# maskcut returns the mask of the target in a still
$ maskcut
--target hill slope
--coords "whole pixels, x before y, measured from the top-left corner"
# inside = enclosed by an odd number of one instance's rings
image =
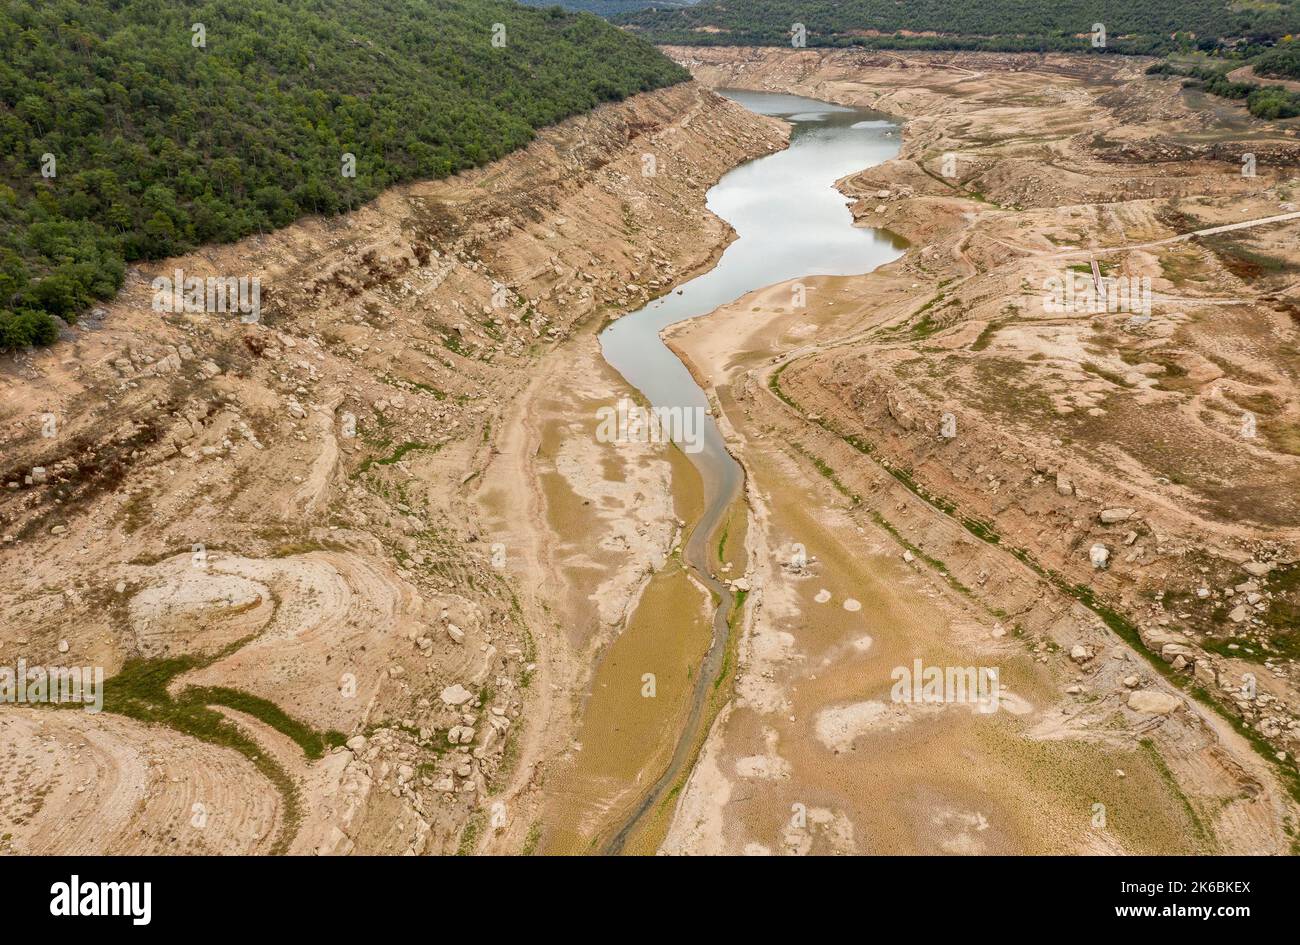
[[[527,8],[496,0],[214,0],[180,9],[165,0],[11,0],[0,7],[0,349],[52,341],[58,332],[52,314],[71,320],[93,300],[110,297],[123,281],[124,261],[175,255],[202,243],[227,241],[286,224],[303,214],[336,212],[357,206],[394,182],[442,176],[493,160],[529,141],[535,129],[608,101],[682,81],[687,75],[645,43],[591,16]],[[355,176],[346,176],[346,154],[355,155]]]
[[[661,10],[689,6],[698,0],[518,0],[525,5],[535,7],[548,7],[557,6],[570,11],[590,12],[603,17],[610,17],[651,7]]]
[[[1091,48],[1091,31],[1097,22],[1105,25],[1109,48],[1132,52],[1157,52],[1171,47],[1171,34],[1180,33],[1190,42],[1208,43],[1225,38],[1274,38],[1300,31],[1300,8],[1294,0],[1265,4],[1242,4],[1222,0],[979,0],[709,0],[691,8],[658,11],[646,10],[616,18],[657,42],[720,45],[789,45],[792,24],[805,24],[808,45],[848,45],[921,48],[954,48],[1019,50]]]
[[[1286,79],[1300,79],[1300,42],[1293,41],[1282,44],[1257,58],[1252,63],[1256,75]]]

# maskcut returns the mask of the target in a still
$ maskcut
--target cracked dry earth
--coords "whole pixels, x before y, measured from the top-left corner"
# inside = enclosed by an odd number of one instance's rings
[[[1266,125],[1141,74],[1145,63],[1077,57],[676,48],[668,51],[709,86],[781,92],[881,110],[904,124],[900,157],[839,182],[860,224],[889,228],[912,242],[903,258],[863,277],[806,279],[806,307],[785,283],[752,293],[708,317],[668,330],[669,342],[705,382],[748,474],[750,595],[734,698],[716,717],[664,842],[669,853],[1294,852],[1297,835],[1296,749],[1300,747],[1297,632],[1300,316],[1300,150],[1294,122]],[[1006,712],[892,703],[890,670],[918,658],[928,665],[999,666]],[[1094,259],[1104,275],[1151,279],[1150,318],[1112,311],[1061,314],[1044,305],[1046,279],[1089,274]],[[1242,153],[1256,154],[1258,176],[1242,176]],[[1240,229],[1184,238],[1184,234],[1240,222]],[[1241,436],[1246,411],[1255,436]]]

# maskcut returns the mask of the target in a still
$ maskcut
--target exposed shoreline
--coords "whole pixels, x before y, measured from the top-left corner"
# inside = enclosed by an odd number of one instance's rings
[[[768,388],[776,369],[791,360],[791,352],[802,351],[806,356],[815,352],[816,347],[791,341],[790,328],[798,328],[798,316],[781,311],[779,286],[756,292],[716,312],[709,318],[673,327],[666,332],[666,343],[685,360],[697,382],[712,378],[714,386],[707,387],[711,398],[721,403],[751,437],[757,435],[755,427],[769,428],[775,418],[772,410],[783,411],[788,409]],[[725,827],[725,799],[733,789],[734,775],[727,774],[730,765],[749,765],[749,761],[728,755],[726,729],[737,729],[736,718],[729,707],[723,714],[732,714],[729,724],[721,717],[704,749],[703,760],[692,775],[692,784],[683,795],[666,848],[671,852],[741,852],[741,844],[733,838],[731,847],[717,846],[733,833]],[[1284,789],[1270,788],[1271,798],[1258,811],[1258,816],[1273,823],[1272,841],[1264,841],[1263,821],[1246,831],[1235,833],[1218,822],[1215,827],[1197,826],[1197,832],[1209,842],[1240,850],[1252,849],[1253,844],[1268,842],[1285,846],[1285,840],[1277,830],[1288,807]],[[681,51],[684,58],[696,57],[693,67],[701,68],[720,86],[773,89],[773,83],[762,78],[764,65],[760,62],[751,80],[745,81],[744,70],[765,57],[740,56],[746,64],[738,69],[730,64],[729,50],[715,51],[714,57],[724,65],[719,70],[707,65],[710,56],[693,49]],[[1243,739],[1212,715],[1207,715],[1193,703],[1187,706],[1235,760],[1229,764],[1241,764],[1263,783],[1273,781],[1273,775]],[[906,295],[905,279],[916,278],[917,254],[926,245],[924,240],[900,262],[884,270],[909,270],[913,272],[879,271],[858,282],[876,283],[888,289],[878,297],[890,298],[889,309],[895,311],[903,309],[890,297]],[[804,83],[794,85],[782,84],[776,90],[816,96],[846,104],[865,104],[887,111],[892,109],[879,103],[879,91],[866,95],[832,94],[824,83]],[[829,461],[829,474],[843,476],[847,468],[842,462],[859,465],[867,460],[861,457],[855,460],[842,455],[839,461],[821,450],[831,448],[824,434],[805,428],[803,432],[792,432],[788,436],[811,437],[825,446],[814,446],[805,440],[801,449],[807,462],[810,448],[819,465]],[[981,618],[969,610],[969,602],[949,586],[951,579],[946,571],[935,575],[935,591],[940,599],[948,598],[947,610],[955,614],[968,611],[964,621]],[[865,500],[871,509],[893,508],[888,503],[901,502],[898,507],[915,506],[915,499],[894,483],[895,488],[868,498],[867,492],[858,492],[852,505]],[[899,522],[878,518],[876,523],[866,521],[863,527],[877,532],[876,543],[892,544],[899,550],[917,547],[909,541],[897,548]],[[834,301],[837,296],[863,297],[862,290],[845,293],[855,280],[817,280],[819,296]],[[749,654],[743,661],[751,671],[773,666],[755,655],[765,631],[747,625],[746,631]],[[779,72],[787,60],[806,67],[809,56],[797,53],[786,55],[771,53],[769,65]],[[886,181],[890,178],[887,167],[884,173],[853,175],[841,184],[852,195],[861,193],[862,185],[855,179],[865,177]],[[742,458],[751,454],[755,444],[742,433],[728,439],[729,447]],[[1191,774],[1191,769],[1180,761],[1176,781],[1169,781],[1169,769],[1164,769],[1165,790],[1180,791],[1176,785]],[[925,527],[917,528],[918,521],[908,515],[906,525],[907,536],[929,547],[931,542],[915,536],[928,534]],[[834,833],[818,835],[815,829],[812,837],[787,839],[801,849],[803,842],[833,844]],[[924,210],[918,215],[918,207],[911,206],[907,218],[913,233],[926,227]],[[753,704],[754,695],[745,691],[748,685],[742,677],[738,685],[738,706]],[[818,337],[842,335],[847,338],[863,333],[861,328],[817,331]],[[1133,834],[1119,846],[1091,848],[1091,852],[1121,852],[1138,840]],[[1074,712],[1066,705],[1059,705],[1046,714],[1059,716],[1061,724]],[[1192,778],[1204,778],[1205,772],[1223,763],[1210,756],[1202,761],[1209,764]],[[1157,732],[1161,752],[1173,749],[1173,742],[1163,741],[1165,728]],[[748,819],[752,819],[752,795],[759,785],[747,780],[747,795],[751,797]],[[756,581],[755,597],[761,610],[764,584]],[[1040,739],[1052,728],[1045,722],[1037,726]],[[765,476],[759,472],[758,489],[771,493],[771,485],[764,489]],[[873,490],[892,482],[887,475],[883,480],[878,475]],[[848,311],[838,318],[839,325],[852,325]],[[825,824],[832,825],[837,814],[827,811]],[[1158,841],[1155,850],[1174,838],[1175,834],[1166,834],[1164,841]],[[1038,842],[1044,841],[1056,831],[1043,830]],[[1201,809],[1202,800],[1194,796],[1192,809]],[[852,482],[855,488],[862,478],[855,469]],[[927,296],[916,290],[912,296],[922,302]],[[1126,762],[1129,780],[1134,777],[1134,767]],[[1147,844],[1157,839],[1153,835],[1140,843],[1148,850]],[[978,838],[980,843],[991,842],[993,834]],[[751,535],[762,530],[751,523]],[[827,54],[826,59],[852,58]],[[894,212],[890,218],[898,221],[904,218]],[[885,514],[892,519],[899,513],[895,510]],[[1013,812],[1007,809],[1002,816],[1009,819]],[[1074,738],[1083,737],[1083,731],[1076,731]],[[764,437],[765,443],[772,443],[770,434]],[[973,644],[975,640],[967,638],[965,646]],[[1059,732],[1051,738],[1063,738],[1063,732]],[[972,836],[962,842],[977,842]],[[929,536],[940,537],[939,530]],[[866,184],[870,189],[881,184]],[[1038,695],[1045,696],[1049,690],[1044,690]],[[747,740],[752,748],[752,734]],[[1012,845],[1016,852],[1025,851]],[[1151,793],[1160,793],[1152,786]],[[905,226],[902,232],[910,236]],[[969,568],[963,563],[963,573]],[[961,852],[955,847],[949,852]],[[739,737],[733,732],[731,740]]]

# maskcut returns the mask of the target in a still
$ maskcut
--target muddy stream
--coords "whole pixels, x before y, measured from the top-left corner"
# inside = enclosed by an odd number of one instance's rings
[[[692,751],[707,702],[728,645],[728,615],[733,602],[733,591],[714,575],[709,550],[715,532],[740,492],[744,472],[725,448],[704,393],[685,366],[660,338],[660,331],[674,323],[704,315],[756,289],[801,276],[863,274],[901,255],[903,243],[888,232],[855,226],[845,198],[833,187],[837,179],[894,158],[900,147],[899,127],[878,113],[783,94],[725,90],[721,93],[757,113],[782,118],[792,124],[789,148],[741,165],[724,176],[707,194],[707,208],[733,227],[737,235],[711,270],[614,323],[600,335],[603,357],[664,417],[690,418],[663,427],[701,473],[704,492],[704,513],[694,525],[683,553],[688,566],[719,600],[713,616],[712,639],[700,671],[694,674],[689,712],[668,765],[602,846],[605,853],[619,853],[631,833],[682,773]]]

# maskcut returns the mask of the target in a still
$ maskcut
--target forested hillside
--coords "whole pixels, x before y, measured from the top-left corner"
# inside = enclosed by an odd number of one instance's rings
[[[542,7],[559,6],[566,10],[573,11],[590,12],[603,17],[610,17],[651,7],[661,10],[689,6],[698,0],[518,0],[528,6]]]
[[[608,101],[681,81],[688,75],[644,42],[593,17],[491,0],[227,0],[182,4],[169,0],[6,0],[0,7],[0,349],[51,341],[57,334],[52,314],[71,320],[94,300],[109,298],[124,280],[124,261],[161,257],[284,225],[303,215],[352,209],[397,181],[441,176],[493,160],[529,141],[535,129]],[[355,176],[347,176],[346,154],[355,155]]]
[[[1273,39],[1300,31],[1300,4],[1295,0],[1281,0],[1277,3],[1241,3],[1230,0],[904,0],[704,0],[695,7],[665,11],[646,10],[616,18],[657,42],[720,45],[789,45],[792,24],[805,24],[808,45],[959,49],[1040,50],[1090,50],[1094,23],[1105,25],[1108,49],[1136,53],[1162,53],[1183,45],[1207,48],[1224,39]]]
[[[1300,41],[1293,40],[1265,53],[1252,61],[1253,69],[1256,75],[1295,80],[1300,79]]]

